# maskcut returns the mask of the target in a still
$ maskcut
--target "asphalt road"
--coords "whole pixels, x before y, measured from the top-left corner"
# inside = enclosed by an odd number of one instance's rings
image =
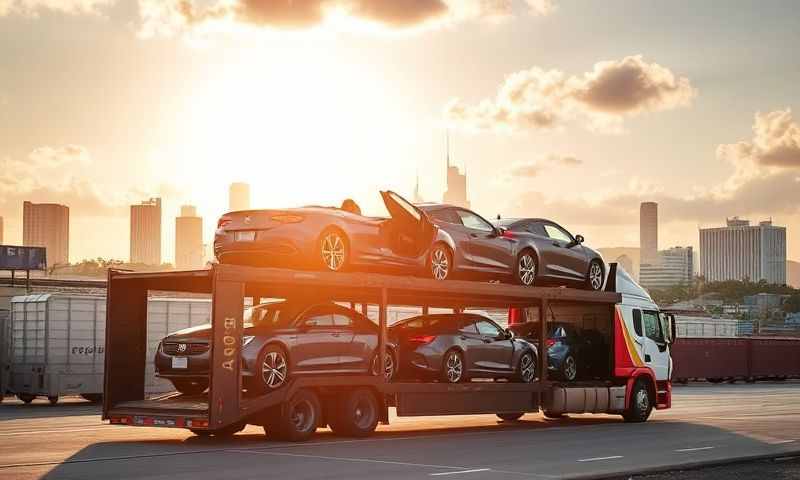
[[[526,415],[520,423],[504,423],[489,415],[446,417],[392,418],[392,425],[381,426],[374,436],[363,440],[341,439],[322,429],[311,443],[295,444],[267,441],[261,429],[252,426],[229,440],[202,439],[179,429],[109,426],[99,420],[98,407],[76,400],[52,406],[40,400],[28,406],[7,399],[0,407],[0,478],[88,478],[215,479],[219,478],[354,479],[508,479],[544,479],[621,474],[767,455],[800,453],[800,382],[769,384],[676,386],[672,410],[656,412],[646,424],[624,424],[618,416],[576,415],[564,420],[546,420],[539,414]]]

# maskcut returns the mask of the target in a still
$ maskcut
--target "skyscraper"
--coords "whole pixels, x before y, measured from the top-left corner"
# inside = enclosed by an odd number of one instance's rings
[[[196,209],[194,206],[186,205],[181,207],[181,215],[175,219],[175,264],[176,268],[185,270],[201,268],[203,264],[204,249],[202,231],[202,218],[196,215]]]
[[[771,221],[762,221],[756,226],[751,226],[749,221],[735,217],[727,220],[727,227],[700,229],[700,274],[708,281],[742,280],[747,279],[756,282],[763,279],[772,284],[786,284],[787,261],[786,256],[786,227],[773,226]]]
[[[54,204],[38,204],[27,201],[23,202],[23,245],[45,247],[48,266],[54,266],[60,264],[65,264],[69,262],[69,209],[66,205]]]
[[[131,263],[150,265],[161,265],[161,198],[152,198],[137,205],[132,205],[130,215],[130,259]]]
[[[241,182],[235,182],[230,185],[229,190],[229,211],[237,211],[250,209],[250,188],[249,184]]]
[[[693,249],[690,245],[689,247],[675,247],[662,251],[658,252],[658,258],[656,262],[649,264],[643,264],[640,267],[639,278],[639,283],[646,288],[664,288],[676,285],[689,285],[693,281],[694,275],[694,253]]]
[[[640,264],[655,264],[658,260],[658,204],[654,202],[642,202],[640,206]]]
[[[447,141],[446,168],[447,187],[443,197],[443,203],[469,208],[470,204],[467,197],[467,182],[466,171],[462,175],[457,166],[451,165],[450,161],[449,138],[448,134]]]

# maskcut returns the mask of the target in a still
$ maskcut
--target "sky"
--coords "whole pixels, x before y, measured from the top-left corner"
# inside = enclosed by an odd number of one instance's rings
[[[391,189],[411,197],[417,177],[425,200],[439,201],[445,187],[445,135],[449,129],[452,162],[468,171],[468,195],[473,208],[486,217],[536,216],[554,219],[596,247],[637,246],[639,202],[660,202],[660,248],[698,244],[698,227],[719,226],[735,214],[756,221],[770,218],[787,229],[789,259],[800,259],[800,149],[800,79],[798,5],[792,1],[751,1],[387,0],[0,0],[0,216],[4,217],[6,243],[21,243],[22,201],[57,202],[70,206],[70,260],[101,257],[127,260],[129,251],[129,205],[153,196],[163,197],[163,260],[174,258],[174,220],[182,204],[194,204],[204,218],[205,242],[211,242],[217,217],[227,209],[227,185],[235,180],[251,183],[254,207],[272,208],[319,204],[338,205],[346,196],[356,199],[367,213],[383,214],[378,190]]]

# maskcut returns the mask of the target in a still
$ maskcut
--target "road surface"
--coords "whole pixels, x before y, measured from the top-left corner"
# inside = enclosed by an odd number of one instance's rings
[[[618,416],[575,415],[563,420],[547,420],[538,414],[529,414],[517,423],[500,422],[492,415],[445,417],[392,418],[392,425],[380,426],[375,435],[367,439],[345,439],[333,436],[328,430],[320,430],[311,443],[293,444],[265,440],[262,429],[252,426],[229,440],[203,439],[181,429],[110,426],[100,422],[98,407],[75,399],[51,407],[44,399],[27,406],[8,399],[0,407],[0,478],[97,478],[206,479],[228,478],[317,479],[493,479],[546,479],[609,475],[768,455],[790,454],[800,452],[800,383],[796,382],[729,385],[693,384],[674,388],[673,410],[655,412],[646,424],[624,424]]]

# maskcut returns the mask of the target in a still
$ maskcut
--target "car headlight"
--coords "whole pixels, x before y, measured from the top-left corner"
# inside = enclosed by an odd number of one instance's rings
[[[243,336],[242,339],[242,347],[244,347],[251,343],[255,337],[253,336]]]

